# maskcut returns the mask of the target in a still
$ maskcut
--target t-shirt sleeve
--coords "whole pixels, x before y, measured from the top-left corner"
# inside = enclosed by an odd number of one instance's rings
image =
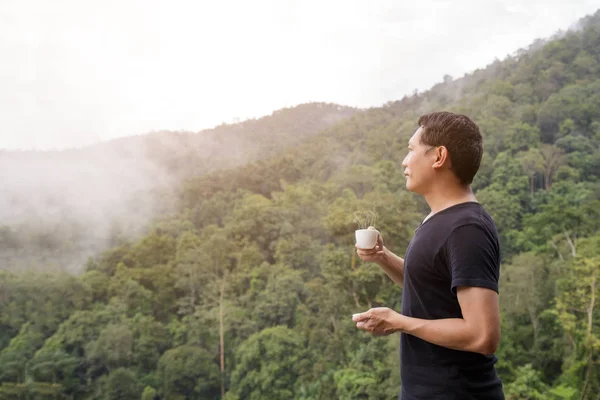
[[[498,243],[493,236],[482,227],[473,224],[461,226],[453,230],[446,243],[446,253],[448,266],[451,276],[451,290],[456,293],[456,287],[481,287],[491,289],[498,292],[500,261]]]

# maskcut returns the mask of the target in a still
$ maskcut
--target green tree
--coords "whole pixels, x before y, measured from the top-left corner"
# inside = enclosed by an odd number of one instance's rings
[[[569,339],[571,350],[570,373],[580,376],[581,399],[593,399],[599,389],[598,384],[599,380],[598,357],[600,346],[600,332],[596,323],[600,318],[598,299],[600,295],[600,256],[585,257],[579,256],[573,259],[569,269],[559,281],[559,292],[557,297],[556,308],[558,316]],[[600,242],[596,238],[595,243]],[[579,374],[580,370],[584,374]]]
[[[271,327],[253,335],[243,342],[236,351],[236,365],[231,378],[231,394],[226,398],[256,400],[266,398],[275,400],[294,398],[296,391],[296,381],[299,375],[304,353],[304,344],[302,338],[293,330],[282,326]]]
[[[109,324],[100,332],[98,337],[95,341],[89,342],[86,348],[86,357],[92,368],[105,369],[110,372],[120,367],[127,367],[133,362],[133,333],[131,327],[128,323]]]
[[[517,378],[506,386],[504,392],[505,390],[506,400],[544,400],[548,398],[546,392],[548,388],[541,379],[539,372],[534,369],[530,364],[526,364],[526,365],[519,367],[517,371]]]
[[[503,294],[501,298],[502,310],[510,314],[517,314],[526,313],[532,325],[534,342],[536,342],[539,332],[539,317],[541,313],[549,304],[552,298],[552,287],[551,270],[548,264],[543,258],[532,253],[521,253],[513,258],[511,263],[502,265],[501,285]]]
[[[21,328],[18,335],[12,338],[8,346],[0,352],[0,382],[4,382],[25,383],[27,375],[26,370],[27,361],[32,357],[37,349],[43,345],[43,336],[31,322],[27,322]]]
[[[146,386],[143,391],[141,396],[141,400],[155,400],[157,393],[157,391],[153,388],[149,386]]]
[[[175,399],[179,396],[194,400],[198,400],[206,398],[214,398],[218,396],[220,392],[220,374],[218,366],[209,352],[201,348],[194,346],[181,346],[167,351],[162,355],[159,361],[157,370],[159,379],[162,386],[159,391],[161,398],[170,399]]]
[[[540,143],[540,129],[536,126],[532,126],[526,123],[518,122],[510,128],[505,137],[505,147],[511,151],[514,154],[521,151],[525,151],[531,148],[536,148]]]
[[[104,390],[105,392],[105,399],[110,400],[130,400],[140,398],[142,392],[139,383],[136,378],[135,373],[129,369],[125,368],[117,368],[109,374],[108,378],[106,381]]]
[[[133,344],[132,353],[133,361],[139,371],[143,371],[149,373],[155,370],[158,361],[162,353],[169,348],[170,343],[170,339],[168,331],[166,327],[152,317],[138,314],[131,320]]]
[[[151,314],[153,306],[152,292],[139,283],[131,274],[131,271],[122,263],[118,266],[114,277],[111,279],[108,291],[110,298],[109,303],[114,305],[118,308],[122,308],[129,317],[138,313],[147,314]]]
[[[304,296],[304,285],[300,274],[284,266],[272,266],[268,273],[268,279],[265,287],[258,295],[255,301],[255,306],[252,312],[253,320],[257,321],[258,329],[261,329],[278,325],[282,325],[292,328],[296,323],[295,318],[298,305],[301,303]]]
[[[82,396],[85,391],[85,382],[83,374],[83,361],[73,356],[69,355],[61,349],[53,350],[43,348],[37,352],[33,358],[29,361],[27,368],[31,378],[37,382],[56,384],[61,387],[61,392],[77,397]]]

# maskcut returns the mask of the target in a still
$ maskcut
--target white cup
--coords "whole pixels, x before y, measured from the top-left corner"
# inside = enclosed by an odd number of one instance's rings
[[[369,229],[361,229],[355,231],[356,243],[357,247],[363,249],[372,249],[376,246],[379,233],[377,230]]]

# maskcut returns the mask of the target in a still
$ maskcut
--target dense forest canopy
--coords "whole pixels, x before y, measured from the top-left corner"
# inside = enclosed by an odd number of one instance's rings
[[[362,263],[354,253],[354,211],[377,210],[377,225],[389,249],[402,256],[414,230],[428,210],[424,201],[405,190],[401,163],[420,114],[441,109],[470,115],[481,127],[486,152],[473,186],[477,197],[494,218],[499,229],[503,258],[500,288],[503,334],[496,364],[508,399],[597,399],[600,392],[600,54],[600,12],[581,21],[579,29],[542,42],[456,80],[448,76],[430,90],[363,111],[340,109],[330,124],[283,147],[275,144],[296,123],[277,125],[248,139],[257,153],[270,148],[267,156],[240,166],[232,158],[215,169],[198,172],[207,155],[187,144],[183,154],[167,151],[153,158],[179,172],[193,166],[191,175],[178,175],[181,184],[159,199],[167,203],[141,237],[113,236],[110,248],[89,257],[80,275],[45,270],[0,272],[0,399],[383,399],[396,398],[399,388],[398,335],[380,338],[358,331],[350,316],[379,304],[400,311],[401,292],[376,265]],[[4,260],[18,261],[22,246],[11,227],[0,229]],[[45,233],[53,242],[45,245],[59,253],[71,236]],[[38,237],[33,223],[24,231],[30,238]]]

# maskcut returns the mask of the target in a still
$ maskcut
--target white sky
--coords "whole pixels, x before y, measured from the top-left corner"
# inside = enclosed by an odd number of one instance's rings
[[[359,107],[378,106],[416,90],[426,90],[447,74],[457,78],[527,46],[537,38],[546,38],[600,8],[600,0],[502,1],[478,0],[446,1],[423,0],[415,1],[296,0],[140,1],[133,0],[0,0],[0,149],[56,149],[80,146],[121,136],[128,136],[161,129],[198,131],[224,122],[266,115],[275,110],[310,101],[332,102]]]

